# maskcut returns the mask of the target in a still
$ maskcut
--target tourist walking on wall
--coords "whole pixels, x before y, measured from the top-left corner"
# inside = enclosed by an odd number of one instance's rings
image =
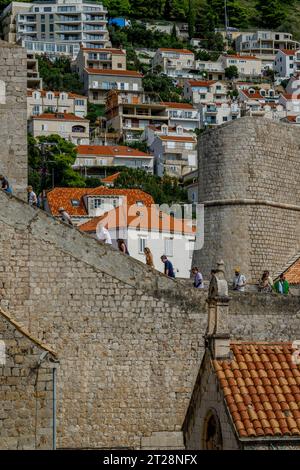
[[[244,292],[245,290],[246,282],[246,278],[242,273],[241,275],[240,269],[241,268],[237,267],[235,269],[235,274],[233,280],[233,290],[236,290],[240,292]]]
[[[32,186],[28,186],[27,188],[28,198],[28,202],[30,206],[37,207],[37,202],[38,202],[36,194],[33,190],[33,188]]]
[[[195,288],[204,288],[203,277],[201,273],[198,268],[199,267],[193,267],[192,269],[192,273],[194,277],[194,281],[193,284]]]
[[[175,278],[175,274],[174,269],[172,263],[168,260],[166,255],[162,255],[161,258],[161,260],[164,264],[164,274],[168,276],[168,277]]]
[[[73,226],[73,223],[70,216],[66,210],[62,207],[58,209],[60,210],[59,211],[61,218],[62,221],[72,226]]]
[[[123,239],[119,239],[117,240],[119,251],[120,251],[125,254],[128,255],[129,255],[129,252],[126,244],[124,240]]]
[[[112,240],[109,232],[107,228],[102,224],[98,224],[96,232],[96,236],[98,240],[103,242],[106,244],[112,245]]]
[[[289,283],[286,279],[284,275],[285,274],[281,274],[279,280],[276,281],[274,285],[274,288],[277,293],[287,295],[289,292]]]
[[[146,259],[146,265],[150,266],[150,267],[154,268],[153,256],[150,249],[147,247],[144,248],[144,252]]]
[[[12,193],[12,189],[9,183],[7,178],[3,175],[0,175],[0,185],[1,189],[8,193]]]
[[[270,275],[269,271],[264,271],[260,280],[259,279],[258,289],[260,292],[264,292],[269,293],[267,292],[272,292],[273,288],[273,281]]]

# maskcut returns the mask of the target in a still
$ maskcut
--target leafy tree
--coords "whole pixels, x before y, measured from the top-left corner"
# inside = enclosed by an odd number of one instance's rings
[[[128,0],[104,0],[103,3],[106,8],[107,6],[108,12],[108,18],[112,18],[120,16],[124,16],[126,17],[131,14],[132,9],[131,8],[131,2]]]
[[[175,86],[173,80],[169,77],[165,75],[160,75],[153,73],[149,73],[143,77],[143,86],[146,92],[152,92],[156,94],[158,98],[162,101],[172,101],[177,102],[181,101],[181,89]]]
[[[113,185],[118,188],[138,188],[152,195],[155,203],[160,204],[166,203],[167,204],[172,204],[178,202],[187,202],[187,193],[179,184],[178,179],[168,176],[163,176],[163,178],[150,174],[140,169],[135,169],[123,168],[120,175]]]
[[[187,16],[188,22],[188,29],[189,39],[193,38],[195,34],[195,30],[196,14],[195,8],[193,0],[189,0],[188,17]]]
[[[57,135],[52,135],[48,137],[42,136],[35,139],[30,134],[28,137],[28,152],[29,174],[29,182],[38,193],[44,189],[50,189],[54,182],[54,186],[73,187],[86,187],[85,179],[80,176],[72,167],[75,161],[77,153],[75,145]],[[45,144],[43,151],[40,144]],[[54,176],[54,181],[51,180]]]
[[[73,92],[81,94],[83,93],[83,85],[80,80],[78,74],[74,73],[71,68],[71,60],[67,57],[61,57],[57,58],[53,61],[49,59],[46,55],[41,55],[43,56],[38,56],[38,60],[39,68],[40,75],[43,80],[43,85],[46,90],[64,91]]]
[[[88,101],[87,108],[87,114],[86,118],[89,120],[91,125],[95,124],[95,123],[99,117],[101,118],[105,113],[105,105],[101,105],[92,103]]]
[[[265,27],[269,29],[276,29],[285,21],[286,17],[286,10],[283,8],[282,1],[278,0],[257,0],[256,7],[259,14],[259,22],[260,26]]]
[[[239,76],[238,69],[235,65],[228,66],[230,67],[225,68],[225,77],[230,80],[236,79]]]
[[[147,153],[148,151],[147,143],[144,141],[133,141],[135,142],[128,141],[130,142],[125,141],[124,144],[124,145],[141,151]]]

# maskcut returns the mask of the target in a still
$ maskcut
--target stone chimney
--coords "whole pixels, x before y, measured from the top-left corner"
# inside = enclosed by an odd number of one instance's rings
[[[206,347],[209,348],[214,359],[229,358],[230,356],[230,338],[228,321],[229,307],[228,285],[225,276],[224,262],[220,261],[217,265],[217,271],[214,273],[210,282],[207,302],[208,304],[208,324],[205,336]]]

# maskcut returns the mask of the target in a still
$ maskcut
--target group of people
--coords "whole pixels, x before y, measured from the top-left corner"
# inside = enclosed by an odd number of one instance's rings
[[[265,270],[262,275],[258,282],[258,291],[268,293],[275,292],[279,294],[287,295],[289,292],[289,283],[286,279],[284,274],[281,274],[278,280],[274,283],[269,271]],[[235,267],[235,274],[233,280],[233,289],[241,292],[245,291],[246,282],[246,278],[241,272],[239,267]]]

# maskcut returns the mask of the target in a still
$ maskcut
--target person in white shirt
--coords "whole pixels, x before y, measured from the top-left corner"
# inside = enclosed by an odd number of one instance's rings
[[[233,279],[233,290],[236,290],[240,292],[244,292],[245,290],[246,282],[246,278],[242,273],[241,275],[240,269],[241,268],[237,267],[235,269],[235,275]]]
[[[101,223],[97,225],[96,234],[97,239],[100,241],[104,241],[105,245],[106,244],[112,245],[112,242],[111,237],[109,231],[105,228],[103,224],[101,224]]]
[[[62,207],[60,207],[58,211],[60,213],[61,219],[64,222],[72,226],[73,226],[73,223],[70,216],[66,210]]]
[[[32,186],[28,186],[27,188],[28,196],[28,202],[30,206],[37,207],[37,198],[36,194],[33,190]]]

